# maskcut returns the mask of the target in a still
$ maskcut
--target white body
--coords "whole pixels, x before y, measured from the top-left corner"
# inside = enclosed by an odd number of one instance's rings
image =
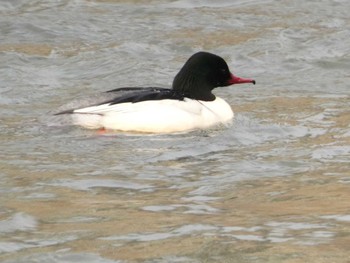
[[[214,101],[202,101],[185,98],[183,101],[169,99],[144,101],[135,103],[123,103],[112,105],[106,104],[78,109],[73,112],[73,119],[75,124],[91,129],[103,128],[112,130],[141,132],[154,133],[162,133],[179,132],[205,128],[222,123],[226,123],[230,121],[234,115],[230,105],[217,96]]]

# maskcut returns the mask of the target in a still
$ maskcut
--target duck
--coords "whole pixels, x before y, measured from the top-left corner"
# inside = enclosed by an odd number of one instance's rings
[[[106,91],[108,99],[100,103],[84,107],[62,111],[54,115],[71,114],[74,124],[89,129],[96,129],[126,132],[155,133],[168,133],[185,132],[200,129],[206,129],[217,125],[230,123],[234,116],[231,106],[223,99],[211,93],[215,88],[247,83],[257,84],[254,79],[238,77],[232,74],[225,60],[219,56],[205,51],[201,51],[194,54],[187,60],[174,79],[171,88],[149,87],[123,87]]]

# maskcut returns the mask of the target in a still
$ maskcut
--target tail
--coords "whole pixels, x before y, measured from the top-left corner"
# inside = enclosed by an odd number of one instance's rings
[[[63,111],[53,114],[54,116],[58,115],[69,114],[75,114],[90,115],[94,115],[103,116],[103,114],[101,113],[85,112],[75,112],[75,110],[66,110],[64,111]]]
[[[74,110],[70,109],[72,110],[67,110],[63,111],[53,114],[54,115],[58,115],[69,114],[73,114],[74,112]]]

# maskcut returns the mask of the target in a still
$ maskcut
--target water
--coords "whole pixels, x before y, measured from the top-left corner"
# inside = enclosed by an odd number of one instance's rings
[[[45,1],[3,0],[0,4],[0,95],[1,112],[0,193],[0,257],[2,262],[256,262],[345,262],[350,260],[349,244],[350,218],[349,202],[350,118],[349,105],[350,27],[349,2],[340,0],[304,1],[139,1],[75,0]],[[232,105],[236,115],[233,125],[182,134],[164,135],[113,134],[104,136],[72,126],[52,116],[61,106],[75,99],[85,98],[106,90],[124,86],[141,85],[170,86],[174,76],[187,58],[200,49],[223,55],[236,75],[257,79],[257,85],[222,88],[214,91]]]

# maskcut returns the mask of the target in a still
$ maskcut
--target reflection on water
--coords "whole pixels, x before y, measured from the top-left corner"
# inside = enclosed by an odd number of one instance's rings
[[[350,55],[348,2],[338,0],[306,1],[122,1],[100,0],[31,1],[15,0],[1,3],[0,86],[1,123],[0,182],[0,257],[2,262],[298,262],[344,262],[349,259],[349,172],[350,150],[349,73]],[[231,103],[236,115],[234,123],[227,127],[217,127],[210,130],[168,135],[110,134],[104,136],[72,126],[64,119],[52,116],[60,107],[81,101],[87,102],[95,93],[123,86],[143,85],[170,86],[173,77],[190,54],[203,49],[222,55],[236,74],[257,79],[257,86],[221,88],[214,92]]]

